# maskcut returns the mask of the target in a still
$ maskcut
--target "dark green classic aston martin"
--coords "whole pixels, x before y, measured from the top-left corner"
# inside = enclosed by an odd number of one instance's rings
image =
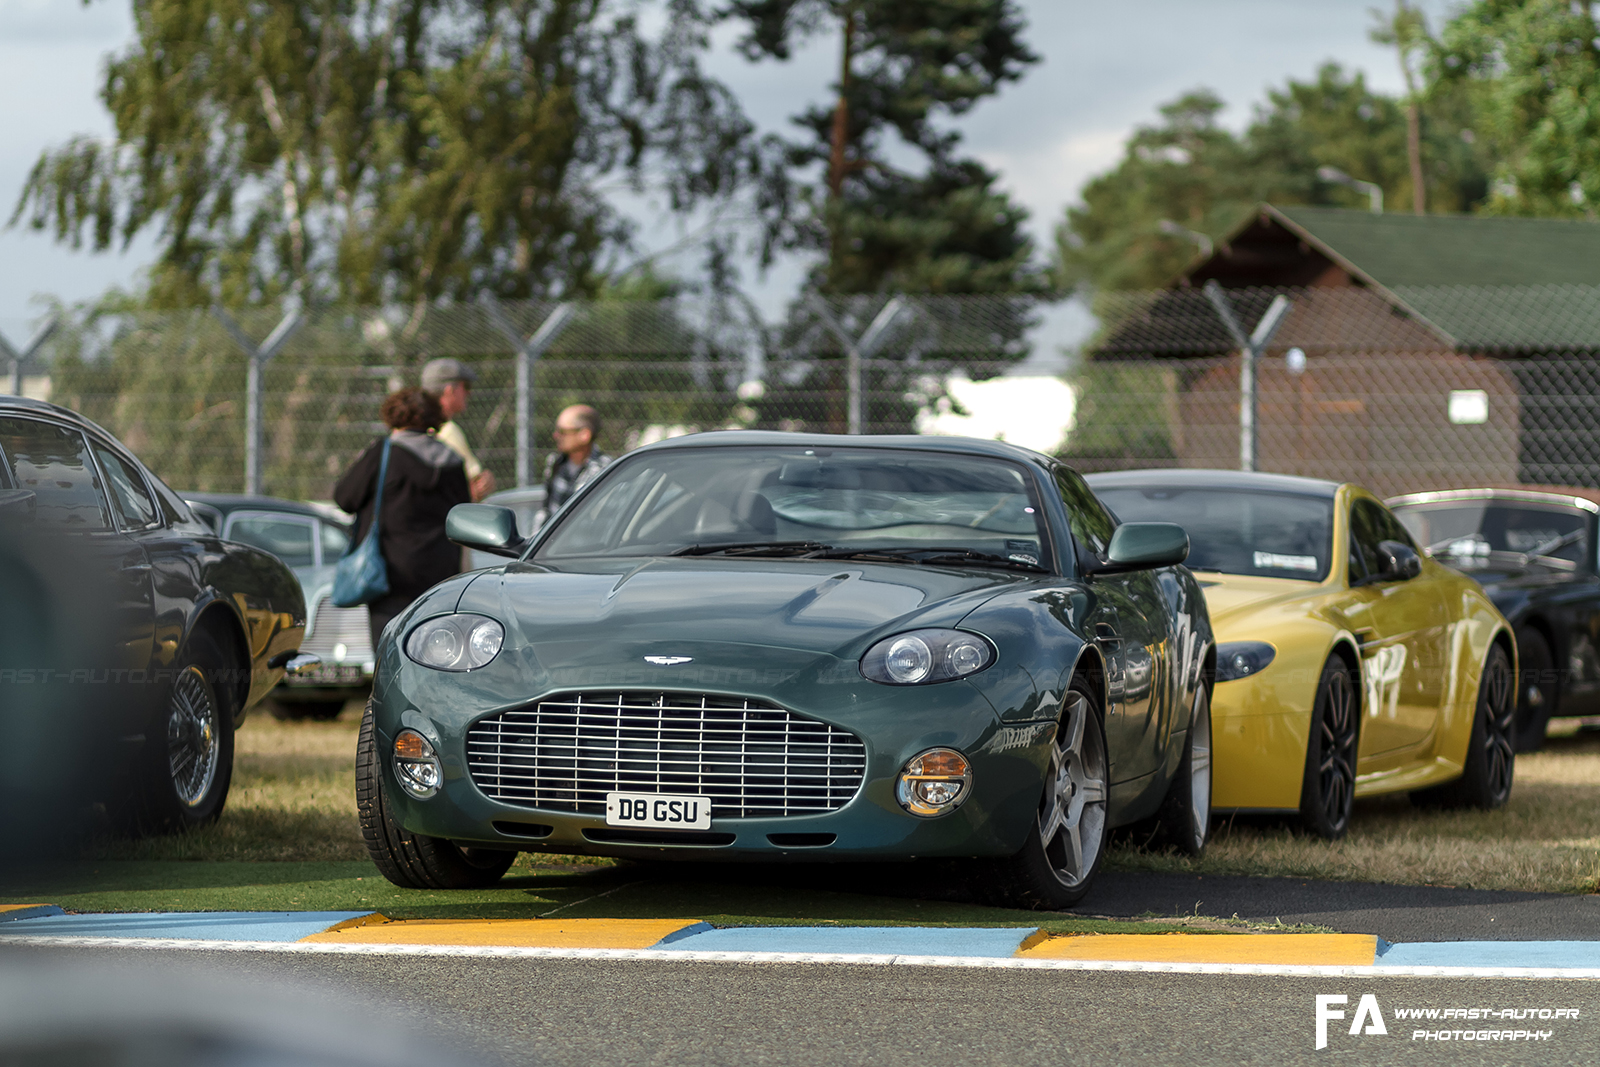
[[[1067,907],[1086,894],[1113,826],[1142,821],[1182,850],[1202,851],[1210,818],[1210,690],[1215,651],[1203,596],[1182,562],[1189,546],[1183,529],[1166,523],[1116,523],[1074,472],[1048,457],[1003,443],[936,437],[846,437],[718,431],[642,447],[619,460],[528,542],[506,508],[462,504],[448,518],[452,540],[517,561],[449,579],[419,599],[382,635],[372,701],[358,747],[357,793],[365,839],[380,871],[402,887],[479,887],[501,877],[519,850],[650,858],[832,861],[934,858],[971,860],[986,896],[1014,906]]]

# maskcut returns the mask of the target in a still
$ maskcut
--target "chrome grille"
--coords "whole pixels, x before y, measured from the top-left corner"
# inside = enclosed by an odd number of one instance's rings
[[[608,791],[711,796],[715,817],[765,817],[823,813],[841,808],[856,794],[864,775],[866,751],[860,739],[843,729],[801,717],[765,702],[700,694],[651,692],[587,692],[550,697],[531,707],[505,712],[476,723],[467,734],[467,756],[471,779],[487,796],[510,804],[580,814],[603,815]]]
[[[331,666],[341,662],[349,664],[368,664],[374,660],[370,634],[368,609],[364,606],[344,608],[334,606],[329,595],[324,595],[319,600],[309,628],[302,641],[301,651],[318,654],[325,664]],[[347,648],[342,659],[336,659],[333,654],[334,646],[344,644]]]

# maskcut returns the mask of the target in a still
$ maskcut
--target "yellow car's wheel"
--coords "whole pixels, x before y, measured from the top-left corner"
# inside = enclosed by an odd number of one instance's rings
[[[1503,806],[1509,798],[1514,778],[1516,723],[1516,688],[1508,654],[1497,644],[1491,648],[1480,681],[1476,713],[1461,777],[1442,786],[1412,793],[1412,800],[1422,806],[1455,807],[1473,807],[1489,810]]]
[[[1319,679],[1312,713],[1300,807],[1302,825],[1310,832],[1330,840],[1338,839],[1347,832],[1353,807],[1359,724],[1359,706],[1354,681],[1348,664],[1339,656],[1332,656],[1326,663]]]

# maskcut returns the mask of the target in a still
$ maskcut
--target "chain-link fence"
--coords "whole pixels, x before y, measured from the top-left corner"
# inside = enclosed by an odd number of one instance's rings
[[[803,301],[780,325],[767,324],[740,302],[701,300],[486,304],[416,309],[320,308],[292,316],[266,310],[64,316],[37,359],[49,371],[50,399],[102,423],[175,487],[206,491],[259,490],[284,497],[321,499],[361,449],[383,430],[378,411],[387,392],[418,381],[423,363],[441,355],[461,359],[478,373],[467,412],[458,419],[479,458],[505,487],[539,474],[527,456],[543,459],[557,412],[571,403],[591,403],[603,416],[600,446],[613,454],[664,436],[733,426],[846,433],[854,409],[865,432],[913,432],[917,414],[935,400],[953,370],[981,380],[1021,361],[1034,302],[1007,298],[853,298]],[[258,486],[248,487],[251,404],[259,403]],[[252,353],[276,332],[287,339],[259,364],[259,390],[250,391]],[[528,369],[519,405],[519,362]]]
[[[946,385],[954,374],[978,380],[1027,371],[1043,342],[1035,327],[1050,309],[1023,297],[799,299],[779,323],[767,323],[742,301],[702,298],[641,302],[484,304],[416,309],[324,308],[306,312],[260,372],[259,487],[278,496],[325,499],[335,478],[378,432],[381,398],[400,384],[415,384],[426,360],[451,355],[472,365],[480,375],[461,425],[502,487],[538,474],[556,414],[569,403],[592,403],[604,417],[601,446],[613,454],[672,433],[730,427],[869,433],[913,432],[929,411],[950,406]],[[1068,375],[1076,399],[1060,454],[1085,471],[1134,466],[1237,467],[1240,455],[1241,346],[1218,309],[1220,295],[1244,334],[1255,332],[1276,296],[1291,305],[1257,363],[1255,452],[1259,469],[1362,482],[1381,494],[1475,484],[1600,484],[1600,287],[1511,287],[1390,290],[1364,288],[1173,290],[1097,295]],[[179,488],[233,492],[246,487],[249,345],[259,346],[284,320],[277,311],[235,312],[237,337],[214,310],[65,317],[40,351],[54,400],[101,422]]]

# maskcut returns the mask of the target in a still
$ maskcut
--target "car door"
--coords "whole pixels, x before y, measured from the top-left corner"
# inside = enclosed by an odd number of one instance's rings
[[[1091,597],[1084,628],[1101,653],[1107,672],[1106,736],[1113,783],[1135,779],[1157,771],[1162,751],[1156,739],[1164,730],[1170,694],[1167,673],[1170,645],[1164,604],[1154,571],[1138,571],[1129,573],[1097,575],[1087,583]],[[1055,480],[1070,520],[1078,547],[1103,559],[1116,523],[1077,473],[1063,467],[1055,470]]]
[[[153,646],[153,601],[150,563],[144,549],[117,527],[87,437],[79,428],[48,419],[9,415],[0,418],[0,448],[14,487],[35,493],[34,530],[55,542],[63,566],[74,572],[59,574],[63,595],[77,602],[65,610],[77,613],[90,660],[68,670],[139,670],[150,665]],[[109,653],[97,650],[102,641],[110,645]],[[91,672],[84,681],[99,681]]]
[[[1380,770],[1385,757],[1400,756],[1429,739],[1437,727],[1448,690],[1448,629],[1445,603],[1433,583],[1421,578],[1386,580],[1378,574],[1381,541],[1389,540],[1416,547],[1400,521],[1377,501],[1359,496],[1349,505],[1348,546],[1351,590],[1345,613],[1361,646],[1363,695],[1360,751],[1363,771]]]

